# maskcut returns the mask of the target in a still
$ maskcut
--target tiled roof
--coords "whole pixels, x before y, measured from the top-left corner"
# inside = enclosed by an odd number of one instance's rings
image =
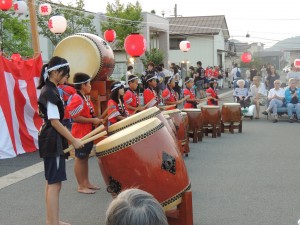
[[[218,34],[221,28],[223,31],[225,38],[229,38],[229,33],[225,17],[224,15],[219,15],[217,16],[206,16],[184,17],[171,17],[167,19],[169,19],[170,29],[170,35],[174,35],[178,34],[182,35],[211,34]]]

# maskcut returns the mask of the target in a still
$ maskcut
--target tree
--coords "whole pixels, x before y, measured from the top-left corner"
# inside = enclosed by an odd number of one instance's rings
[[[66,37],[72,35],[76,33],[85,32],[96,34],[96,29],[93,23],[94,16],[84,12],[84,0],[76,0],[75,7],[70,4],[66,6],[61,3],[55,4],[57,3],[50,3],[54,12],[55,10],[61,14],[66,18],[68,25],[66,31],[60,35],[56,35],[51,32],[48,27],[48,21],[50,17],[38,15],[37,17],[38,21],[38,25],[40,28],[39,34],[43,35],[43,36],[48,38],[55,47],[58,43],[60,41]]]
[[[1,47],[4,51],[4,55],[10,56],[13,53],[18,53],[24,57],[31,57],[33,54],[33,50],[30,45],[30,35],[29,28],[30,24],[28,19],[21,19],[10,12],[6,12],[0,11],[0,33]]]
[[[141,15],[142,9],[140,3],[137,1],[135,5],[128,3],[125,7],[125,5],[120,3],[120,0],[115,0],[115,3],[108,3],[106,7],[106,15],[107,19],[105,22],[101,22],[101,26],[102,32],[110,28],[115,30],[117,35],[116,42],[116,46],[119,50],[124,48],[124,41],[127,36],[131,33],[140,31],[140,24],[143,20],[142,13]]]
[[[163,61],[164,57],[163,52],[156,48],[154,48],[150,50],[145,52],[145,56],[141,58],[141,62],[142,61],[144,66],[147,67],[147,65],[149,62],[153,62],[155,64],[153,65],[158,65],[162,63],[163,63]]]

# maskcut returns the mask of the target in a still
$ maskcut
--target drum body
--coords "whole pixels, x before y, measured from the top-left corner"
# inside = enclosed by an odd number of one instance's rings
[[[161,203],[165,210],[167,210],[177,205],[181,202],[181,197],[184,192],[190,188],[190,183],[184,162],[178,151],[177,146],[175,142],[161,121],[155,117],[127,128],[112,135],[96,145],[96,152],[100,169],[103,177],[108,186],[107,190],[114,195],[126,189],[135,187],[146,191],[150,193]]]
[[[222,107],[222,122],[227,123],[235,122],[238,123],[240,122],[242,117],[241,110],[241,105],[238,103],[224,103]]]
[[[211,125],[220,125],[221,119],[221,115],[220,108],[219,106],[215,106],[205,105],[206,106],[201,106],[201,111],[202,115],[203,123],[204,126]]]
[[[185,131],[184,122],[181,113],[182,112],[178,109],[175,109],[171,110],[163,111],[164,114],[169,115],[172,119],[174,123],[176,128],[177,138],[179,140],[185,140]]]
[[[170,116],[165,114],[164,116],[172,130],[172,131],[174,134],[175,136],[176,134],[176,128],[172,119]]]
[[[73,78],[74,74],[78,72],[82,72],[90,75],[92,80],[99,81],[105,81],[110,77],[113,72],[115,64],[114,56],[113,52],[111,48],[105,40],[96,35],[88,33],[80,33],[72,35],[59,42],[54,51],[53,56],[59,56],[66,59],[70,65],[70,77],[69,82],[73,84]]]
[[[168,122],[164,117],[160,110],[156,107],[151,107],[151,108],[144,110],[122,120],[108,127],[108,132],[110,135],[122,130],[133,125],[151,118],[157,117],[160,121],[161,120],[174,139],[177,138],[173,134],[172,128],[170,126]]]
[[[182,112],[186,112],[188,117],[189,125],[189,130],[191,131],[198,130],[202,129],[202,121],[201,110],[199,109],[182,109]]]

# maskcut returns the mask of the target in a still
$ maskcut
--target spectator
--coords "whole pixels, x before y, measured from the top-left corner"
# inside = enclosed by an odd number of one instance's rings
[[[197,69],[195,74],[194,81],[196,85],[197,89],[197,91],[199,91],[200,98],[204,98],[206,96],[205,93],[204,88],[205,90],[205,79],[206,81],[205,75],[205,71],[202,66],[202,62],[200,61],[198,61],[197,64]],[[197,95],[196,96],[197,98]]]
[[[168,225],[167,219],[163,209],[159,202],[150,194],[144,191],[137,189],[127,189],[119,194],[110,204],[106,212],[105,225]]]
[[[267,101],[267,94],[266,89],[264,83],[262,83],[260,82],[260,78],[259,76],[255,76],[254,78],[253,76],[253,84],[250,89],[250,93],[252,97],[252,102],[256,107],[256,115],[255,119],[259,119],[260,107],[262,105],[266,105]]]
[[[237,80],[241,78],[241,71],[239,67],[238,69],[238,64],[236,63],[235,62],[234,67],[231,72],[232,78],[233,76],[233,81],[236,80]]]
[[[255,66],[256,65],[252,65],[252,67],[250,71],[250,82],[254,82],[253,81],[254,76],[258,76],[258,72]]]
[[[290,121],[292,123],[294,122],[293,113],[294,108],[295,110],[297,115],[298,123],[300,123],[300,90],[296,87],[297,83],[296,84],[296,79],[292,78],[289,81],[289,86],[285,91],[285,98],[287,105],[287,110]]]
[[[281,77],[277,74],[274,66],[271,66],[270,69],[271,69],[271,73],[267,76],[266,81],[267,89],[270,90],[273,88],[274,88],[274,82],[275,80],[279,80],[280,78]]]
[[[159,66],[156,67],[157,72],[158,88],[158,92],[159,90],[158,95],[160,99],[161,97],[161,95],[162,91],[166,88],[165,84],[164,80],[165,82],[165,78],[166,76],[164,72],[163,67]]]
[[[245,86],[245,81],[243,80],[238,80],[237,83],[238,87],[234,89],[234,94],[233,92],[234,97],[236,97],[238,103],[240,103],[242,110],[246,110],[250,105],[250,96],[248,90]]]
[[[268,98],[269,104],[268,108],[261,114],[267,115],[272,111],[274,118],[273,122],[275,123],[278,122],[277,108],[282,106],[283,104],[283,100],[285,96],[284,88],[283,90],[281,87],[281,82],[279,79],[274,81],[274,88],[273,88],[269,91]]]

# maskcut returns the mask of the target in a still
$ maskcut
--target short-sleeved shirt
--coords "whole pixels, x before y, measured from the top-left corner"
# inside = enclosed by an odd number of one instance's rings
[[[248,89],[246,88],[235,88],[234,91],[233,96],[240,97],[244,96],[247,97],[248,95]]]
[[[156,91],[153,89],[149,87],[146,89],[145,89],[143,94],[144,96],[144,103],[145,105],[149,103],[148,108],[154,107],[153,106],[158,104],[158,100]],[[148,102],[153,101],[150,103]],[[153,99],[154,97],[154,101]]]
[[[194,95],[193,91],[189,90],[191,89],[185,88],[183,92],[184,97],[185,97],[189,95],[190,97],[190,99],[195,99],[195,95]],[[188,102],[188,99],[184,105],[184,108],[195,108],[194,105],[195,105],[194,102]]]
[[[211,94],[208,96],[214,97],[212,98],[217,98],[217,91],[210,87],[210,89],[209,87],[206,91],[207,94]],[[218,105],[218,101],[217,101],[213,99],[208,99],[207,102],[208,105]]]
[[[277,74],[274,75],[276,76],[270,76],[272,75],[267,76],[266,80],[268,80],[268,90],[272,89],[273,87],[274,89],[274,81],[280,79],[280,76]]]
[[[259,87],[256,87],[256,85],[252,85],[250,89],[251,95],[251,96],[255,97],[258,93],[262,95],[263,96],[267,96],[267,94],[265,86],[263,83],[260,83]]]
[[[173,89],[169,90],[169,88],[166,88],[162,93],[162,97],[164,101],[175,102],[177,101],[176,97],[175,92]],[[171,108],[167,109],[170,110],[177,108],[175,107],[173,107]]]
[[[94,109],[92,102],[84,96],[80,96],[78,93],[74,94],[70,102],[67,106],[66,109],[71,117],[71,118],[75,118],[79,116],[81,116],[87,118],[93,118],[93,113],[92,113]],[[72,128],[71,132],[73,136],[77,138],[81,138],[93,130],[93,123],[81,123],[73,122]]]
[[[269,92],[268,94],[268,98],[273,98],[271,97],[275,96],[275,94],[279,97],[280,97],[284,98],[285,96],[285,92],[283,88],[279,88],[277,91],[275,88],[272,88]]]
[[[117,116],[120,116],[127,117],[129,114],[126,109],[124,104],[121,105],[116,102],[112,99],[111,98],[108,102],[108,108],[109,106],[108,112],[108,116],[109,114],[108,121],[111,123],[109,124],[113,124],[117,122],[118,122]]]
[[[124,104],[129,114],[129,115],[133,115],[135,112],[135,111],[128,108],[128,106],[130,106],[136,108],[139,106],[139,98],[136,92],[135,92],[130,89],[128,89],[125,94],[123,98],[124,100]]]

